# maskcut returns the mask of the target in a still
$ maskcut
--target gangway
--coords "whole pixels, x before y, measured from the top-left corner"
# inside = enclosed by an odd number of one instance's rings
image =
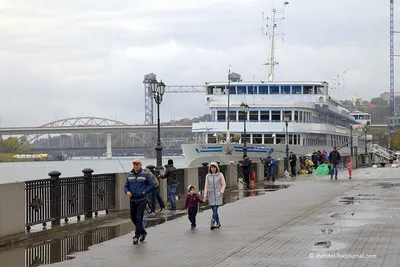
[[[375,158],[375,156],[379,158],[382,163],[384,161],[389,162],[393,160],[396,159],[397,156],[395,151],[390,150],[377,144],[372,144],[374,145],[371,145],[369,153],[370,152]]]

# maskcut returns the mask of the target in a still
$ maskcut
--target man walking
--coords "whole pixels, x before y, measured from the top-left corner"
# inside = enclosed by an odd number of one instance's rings
[[[316,152],[315,148],[312,154],[312,161],[316,169],[317,167],[318,169],[318,159],[319,157],[318,152]]]
[[[335,179],[338,179],[338,166],[340,162],[341,157],[339,152],[337,150],[335,146],[332,151],[330,153],[328,159],[329,159],[330,167],[331,179],[333,179],[333,175],[335,174]]]
[[[125,193],[130,199],[130,209],[131,219],[133,223],[136,227],[135,231],[135,235],[133,238],[133,244],[138,244],[139,240],[142,242],[145,240],[147,233],[143,226],[143,217],[147,202],[147,198],[146,195],[152,190],[153,186],[151,178],[149,174],[142,169],[142,163],[140,159],[135,159],[133,162],[133,167],[132,171],[128,174],[124,188]]]
[[[176,210],[176,191],[178,183],[178,181],[176,173],[176,169],[173,165],[173,161],[174,160],[170,159],[168,161],[168,165],[166,166],[166,170],[164,174],[159,176],[162,180],[163,179],[167,178],[167,194],[171,204],[171,206],[170,210]]]
[[[165,208],[165,204],[160,195],[159,188],[159,182],[157,177],[155,176],[153,171],[147,166],[145,171],[150,175],[153,183],[153,187],[151,197],[151,211],[150,216],[151,216],[155,215],[156,205],[157,200],[160,206],[160,212]]]

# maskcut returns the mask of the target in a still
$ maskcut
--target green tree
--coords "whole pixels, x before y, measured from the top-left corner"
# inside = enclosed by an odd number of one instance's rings
[[[388,106],[388,104],[384,99],[380,97],[375,97],[377,98],[372,98],[370,102],[372,104],[376,104],[377,106],[384,105]]]

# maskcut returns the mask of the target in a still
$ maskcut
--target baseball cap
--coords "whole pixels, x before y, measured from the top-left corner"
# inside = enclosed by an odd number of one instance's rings
[[[142,163],[141,159],[135,159],[134,158],[133,163],[138,163],[142,164]]]

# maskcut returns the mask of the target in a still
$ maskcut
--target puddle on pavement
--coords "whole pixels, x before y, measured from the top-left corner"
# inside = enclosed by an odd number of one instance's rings
[[[346,248],[346,245],[343,243],[338,242],[334,241],[320,241],[315,243],[312,250],[315,251],[323,252],[326,251],[333,251],[342,249]]]
[[[0,258],[2,266],[16,266],[35,267],[73,259],[76,252],[86,251],[92,246],[131,233],[134,229],[131,220],[126,218],[119,218],[121,219],[112,220],[91,228],[86,226],[82,226],[82,230],[78,227],[67,234],[64,232],[56,233],[51,240],[43,240],[39,242],[33,243],[29,240],[18,247],[0,249]],[[228,191],[224,194],[223,203],[225,204],[232,203],[241,199],[248,197],[263,195],[270,191],[277,191],[277,188],[272,189],[268,186],[264,184],[256,184],[256,188],[249,190],[236,190]],[[146,228],[155,226],[180,217],[185,216],[183,209],[186,198],[180,198],[177,202],[178,211],[164,211],[156,216],[149,216],[145,215],[146,221]],[[206,204],[200,204],[200,212],[211,208]],[[283,185],[278,185],[282,188],[287,188]]]

